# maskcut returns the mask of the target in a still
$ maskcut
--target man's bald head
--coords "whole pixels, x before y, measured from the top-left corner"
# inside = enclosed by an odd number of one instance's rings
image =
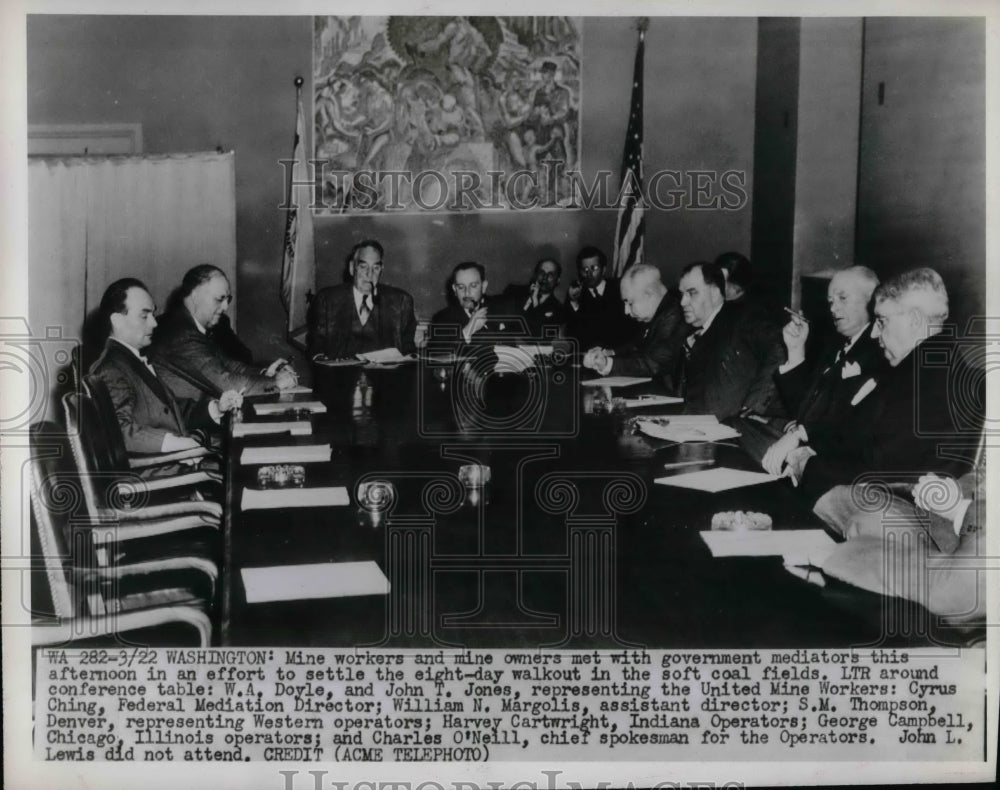
[[[643,264],[636,264],[628,269],[622,277],[620,288],[626,314],[641,322],[649,322],[655,314],[667,290],[662,281],[659,269],[654,266]]]

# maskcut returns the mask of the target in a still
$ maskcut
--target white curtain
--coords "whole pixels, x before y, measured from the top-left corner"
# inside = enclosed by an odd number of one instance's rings
[[[63,338],[79,338],[86,314],[96,309],[106,286],[120,277],[137,277],[147,284],[160,310],[188,268],[199,263],[213,263],[228,274],[235,294],[236,283],[235,192],[234,156],[232,152],[145,156],[37,158],[29,159],[29,318],[32,335],[44,336],[48,327],[61,327]]]

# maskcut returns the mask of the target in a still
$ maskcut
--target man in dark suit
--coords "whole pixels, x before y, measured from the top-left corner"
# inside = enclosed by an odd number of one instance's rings
[[[243,396],[232,390],[224,392],[218,400],[203,398],[198,400],[178,399],[158,376],[142,351],[149,345],[156,322],[152,298],[142,281],[126,277],[110,285],[101,299],[100,311],[109,330],[109,336],[103,352],[90,369],[90,373],[101,378],[108,388],[123,434],[127,450],[131,453],[169,452],[195,448],[200,443],[190,435],[191,430],[213,424],[223,412],[241,405]]]
[[[872,334],[869,305],[873,293],[879,282],[876,274],[866,267],[854,266],[835,273],[828,287],[828,302],[836,334],[821,352],[816,360],[807,360],[805,350],[810,328],[808,323],[794,314],[784,328],[783,336],[788,358],[776,371],[775,380],[781,400],[787,413],[796,417],[779,431],[777,427],[747,425],[743,435],[744,445],[770,474],[780,474],[789,453],[805,442],[817,447],[835,446],[845,439],[843,428],[851,407],[850,402],[867,379],[873,377],[884,362],[882,351]]]
[[[984,377],[966,373],[966,365],[952,339],[941,335],[942,325],[948,315],[948,297],[943,281],[933,269],[924,268],[907,272],[880,286],[875,293],[873,334],[881,346],[888,364],[863,383],[851,401],[841,427],[844,440],[834,446],[803,445],[790,453],[786,460],[786,473],[798,482],[800,491],[812,504],[836,485],[850,484],[863,475],[889,475],[891,481],[914,480],[922,471],[959,477],[970,468],[969,436],[978,436],[983,421]],[[952,384],[969,389],[954,392]]]
[[[686,354],[683,369],[683,393],[686,413],[712,413],[721,420],[749,413],[765,415],[774,407],[777,395],[772,375],[785,356],[776,330],[761,322],[746,320],[741,306],[725,302],[725,279],[719,266],[713,263],[693,263],[683,269],[680,284],[684,320],[694,329],[685,341]]]
[[[536,264],[529,286],[511,285],[504,290],[504,297],[508,299],[527,323],[532,338],[554,337],[560,335],[566,322],[565,306],[553,295],[561,277],[561,265],[553,259],[542,259]]]
[[[634,341],[612,350],[596,346],[586,352],[583,365],[603,375],[640,376],[658,378],[671,393],[676,390],[678,366],[683,355],[684,324],[679,306],[668,292],[656,267],[644,264],[636,264],[629,268],[621,280],[620,293],[626,314],[645,327]]]
[[[226,390],[235,389],[248,396],[274,392],[293,386],[297,380],[294,372],[282,358],[263,370],[234,358],[212,334],[232,300],[229,280],[220,269],[209,264],[201,264],[192,268],[185,274],[174,309],[161,319],[154,333],[150,356],[159,376],[177,397],[196,400],[204,395],[216,396]]]
[[[596,346],[614,348],[625,344],[633,339],[640,330],[639,325],[625,313],[621,297],[619,280],[606,278],[607,257],[598,247],[588,246],[580,250],[576,261],[578,280],[571,284],[568,291],[567,320],[567,334],[578,341],[580,348],[585,351]]]
[[[518,313],[506,299],[492,300],[486,295],[488,284],[485,267],[475,262],[464,262],[455,266],[450,279],[450,287],[454,296],[454,301],[434,315],[431,323],[430,348],[445,342],[460,340],[462,345],[476,345],[493,344],[508,337],[512,340],[526,337],[529,331],[525,318]]]
[[[322,289],[315,298],[310,309],[310,350],[314,357],[321,354],[330,359],[349,357],[359,354],[393,347],[404,354],[414,353],[416,325],[412,296],[403,290],[379,283],[383,268],[383,248],[377,240],[364,240],[353,247],[349,260],[349,271],[351,282]]]

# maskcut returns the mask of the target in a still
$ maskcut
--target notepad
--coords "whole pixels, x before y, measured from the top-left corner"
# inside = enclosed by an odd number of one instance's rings
[[[583,381],[580,383],[587,386],[626,387],[650,382],[652,379],[647,377],[609,376]]]
[[[640,419],[636,421],[641,432],[654,438],[681,443],[692,442],[708,442],[721,441],[738,437],[742,434],[728,426],[718,423],[679,420],[675,421],[671,418],[665,418],[659,421]]]
[[[808,529],[802,530],[757,531],[752,530],[735,532],[723,531],[704,531],[699,533],[714,557],[753,556],[782,556],[786,565],[821,565],[837,545],[823,529]]]
[[[278,414],[293,410],[307,411],[311,413],[325,413],[327,410],[326,406],[320,401],[293,401],[291,402],[263,403],[254,404],[255,413],[260,416]]]
[[[248,422],[238,423],[233,426],[233,436],[238,438],[243,436],[282,433],[290,433],[294,435],[308,435],[312,433],[312,427],[310,421],[301,421],[269,422]]]
[[[374,561],[356,562],[328,563],[252,568],[243,568],[241,572],[248,603],[350,597],[369,595],[387,595],[391,584]]]
[[[258,489],[244,489],[241,506],[242,510],[302,507],[344,506],[351,503],[346,487],[317,487],[315,488]]]
[[[644,395],[634,398],[625,399],[625,406],[631,408],[655,406],[683,403],[685,399],[681,398],[663,395]]]
[[[247,447],[243,450],[240,461],[242,465],[281,463],[294,463],[325,462],[330,460],[331,452],[331,446],[327,445],[258,446]]]
[[[711,469],[659,478],[654,481],[658,484],[693,489],[714,493],[747,486],[770,482],[781,478],[762,472],[754,472],[734,469],[726,467],[718,467]]]

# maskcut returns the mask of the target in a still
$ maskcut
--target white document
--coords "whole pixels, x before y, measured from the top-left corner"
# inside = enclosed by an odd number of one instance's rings
[[[243,450],[240,461],[242,465],[262,464],[326,462],[330,460],[331,448],[329,444],[323,445],[262,446],[247,447]]]
[[[304,410],[313,413],[325,413],[327,410],[326,405],[319,401],[292,401],[290,402],[264,403],[254,404],[254,409],[256,414],[262,416],[277,414],[286,412],[290,410]]]
[[[655,406],[683,403],[684,398],[662,395],[642,395],[635,398],[629,398],[625,399],[625,403],[626,407],[633,408]]]
[[[248,603],[361,596],[366,595],[386,595],[390,589],[390,583],[376,563],[372,561],[329,563],[253,568],[246,568],[241,570]]]
[[[494,372],[501,373],[519,373],[535,366],[535,359],[529,351],[522,347],[495,345],[493,350],[497,360],[494,366]]]
[[[715,493],[732,489],[774,481],[781,478],[762,472],[753,472],[723,467],[655,479],[656,484],[693,489]]]
[[[343,506],[351,504],[346,487],[318,487],[314,488],[292,488],[259,490],[244,488],[241,506],[242,510],[302,507]]]
[[[357,355],[360,360],[371,363],[384,364],[405,362],[413,360],[414,356],[408,356],[404,355],[394,347],[363,353]]]
[[[714,557],[749,556],[782,556],[786,565],[810,565],[819,566],[836,546],[836,542],[822,529],[758,531],[753,530],[739,531],[701,531],[701,535]]]
[[[237,438],[252,435],[259,435],[279,433],[290,433],[294,435],[308,435],[312,433],[312,427],[310,421],[304,420],[302,421],[270,422],[242,422],[233,426],[233,436]]]
[[[636,385],[653,381],[648,377],[609,376],[583,381],[580,383],[589,386],[623,387]]]
[[[363,361],[355,357],[351,358],[345,358],[331,359],[319,356],[313,360],[317,364],[327,367],[352,366],[361,365]]]
[[[671,417],[659,420],[647,420],[639,419],[637,423],[640,430],[645,434],[654,438],[682,443],[687,442],[708,442],[721,441],[739,437],[740,433],[728,426],[715,422],[675,421]]]
[[[518,349],[533,356],[551,356],[554,352],[554,348],[551,344],[547,345],[539,344],[522,344],[517,346]]]
[[[279,397],[301,394],[312,394],[313,390],[309,387],[302,385],[294,385],[279,391]]]

